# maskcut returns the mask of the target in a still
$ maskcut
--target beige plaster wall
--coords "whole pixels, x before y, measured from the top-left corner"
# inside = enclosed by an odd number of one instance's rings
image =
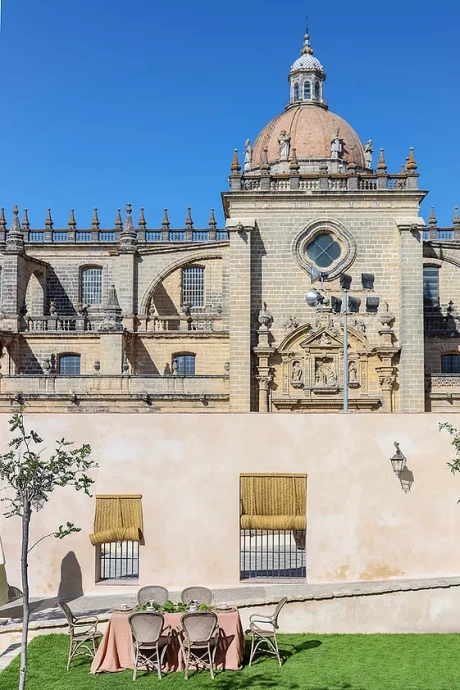
[[[120,587],[120,591],[134,591],[138,586],[153,582],[175,588],[197,583],[213,586],[239,583],[239,472],[307,472],[307,580],[311,583],[459,575],[460,566],[457,546],[460,523],[460,480],[450,474],[446,463],[451,457],[450,436],[438,432],[438,422],[450,416],[424,415],[347,415],[340,414],[290,415],[121,415],[96,414],[83,416],[30,414],[26,421],[44,437],[47,448],[52,449],[54,439],[63,437],[91,444],[99,467],[92,473],[96,481],[93,493],[143,493],[145,544],[140,549],[140,584]],[[61,580],[61,563],[72,551],[81,569],[83,593],[115,592],[113,586],[95,584],[95,554],[88,538],[93,522],[95,500],[67,490],[57,490],[44,510],[33,516],[32,541],[70,519],[83,529],[62,541],[51,539],[41,542],[31,554],[30,572],[32,595],[57,595]],[[20,520],[0,518],[0,525],[9,583],[19,587]],[[405,495],[389,463],[397,439],[415,477],[411,492]],[[6,450],[8,435],[7,415],[0,416],[0,447]],[[78,590],[78,577],[74,570],[73,590]],[[460,418],[451,414],[450,421],[457,425]],[[70,586],[65,581],[60,592]]]

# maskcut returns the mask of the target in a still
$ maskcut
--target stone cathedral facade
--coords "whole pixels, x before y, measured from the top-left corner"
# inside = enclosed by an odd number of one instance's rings
[[[307,33],[301,53],[289,72],[289,98],[286,108],[263,128],[253,145],[247,140],[243,157],[234,152],[227,191],[222,194],[226,226],[218,228],[212,211],[208,227],[196,229],[189,211],[183,228],[171,228],[166,211],[160,228],[148,229],[142,208],[136,224],[129,204],[117,217],[114,229],[102,229],[95,209],[91,227],[80,230],[72,210],[67,228],[55,229],[50,211],[43,229],[31,229],[26,211],[14,208],[11,219],[0,218],[1,311],[0,316],[0,409],[7,411],[24,402],[31,411],[92,412],[96,411],[151,412],[305,412],[341,410],[343,403],[343,308],[340,278],[344,273],[353,279],[348,294],[348,388],[350,411],[411,412],[460,409],[460,220],[456,209],[452,228],[438,228],[433,209],[427,225],[419,215],[420,204],[427,192],[419,188],[419,176],[413,148],[398,173],[388,172],[383,149],[374,153],[371,140],[364,145],[349,124],[329,109],[325,96],[325,70],[312,51]],[[319,271],[322,280],[314,282],[324,298],[317,310],[306,305],[305,295]]]

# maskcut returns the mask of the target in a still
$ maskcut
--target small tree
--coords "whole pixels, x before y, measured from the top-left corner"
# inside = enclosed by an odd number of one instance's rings
[[[450,461],[447,464],[453,474],[460,472],[460,432],[448,422],[443,423],[439,423],[439,431],[445,429],[452,437],[451,445],[454,447],[456,456]]]
[[[9,443],[9,452],[0,455],[0,480],[6,483],[5,489],[11,494],[1,499],[9,503],[8,511],[3,514],[8,518],[14,516],[20,516],[22,521],[21,568],[23,599],[23,628],[21,646],[21,658],[19,680],[19,690],[24,690],[26,685],[28,628],[30,615],[28,574],[28,555],[37,543],[50,535],[60,539],[71,533],[81,531],[73,523],[67,522],[65,528],[62,524],[57,531],[43,537],[29,548],[29,534],[32,509],[39,511],[49,499],[49,495],[58,487],[71,487],[90,496],[89,489],[94,480],[87,476],[86,471],[97,466],[89,457],[92,449],[87,443],[78,448],[69,448],[74,444],[63,439],[57,441],[54,453],[47,460],[41,457],[45,449],[37,448],[43,441],[35,431],[26,431],[24,423],[24,408],[22,407],[9,421],[11,434],[16,434]]]

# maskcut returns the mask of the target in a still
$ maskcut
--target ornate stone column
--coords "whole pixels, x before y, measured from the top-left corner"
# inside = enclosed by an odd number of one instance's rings
[[[258,338],[258,345],[254,348],[254,352],[257,358],[257,374],[256,378],[259,385],[259,412],[269,412],[269,398],[270,384],[273,379],[270,364],[270,356],[274,350],[269,343],[270,326],[272,321],[272,315],[268,312],[266,303],[264,301],[263,309],[259,311],[258,320],[260,325],[257,332]]]

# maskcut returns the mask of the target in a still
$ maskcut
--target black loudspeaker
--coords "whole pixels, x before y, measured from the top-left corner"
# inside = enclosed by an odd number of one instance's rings
[[[361,299],[356,297],[349,296],[348,299],[348,311],[351,313],[359,313],[360,303],[361,305]]]
[[[372,290],[374,287],[374,282],[375,278],[374,274],[366,273],[362,273],[361,276],[361,280],[363,289],[368,290]]]
[[[341,312],[342,304],[342,299],[339,298],[334,296],[331,296],[331,306],[333,313],[339,313]]]
[[[377,313],[379,305],[380,300],[379,297],[368,296],[366,299],[366,312],[371,313]]]
[[[342,290],[349,290],[351,285],[352,279],[353,278],[349,275],[344,273],[340,275],[340,286]]]

